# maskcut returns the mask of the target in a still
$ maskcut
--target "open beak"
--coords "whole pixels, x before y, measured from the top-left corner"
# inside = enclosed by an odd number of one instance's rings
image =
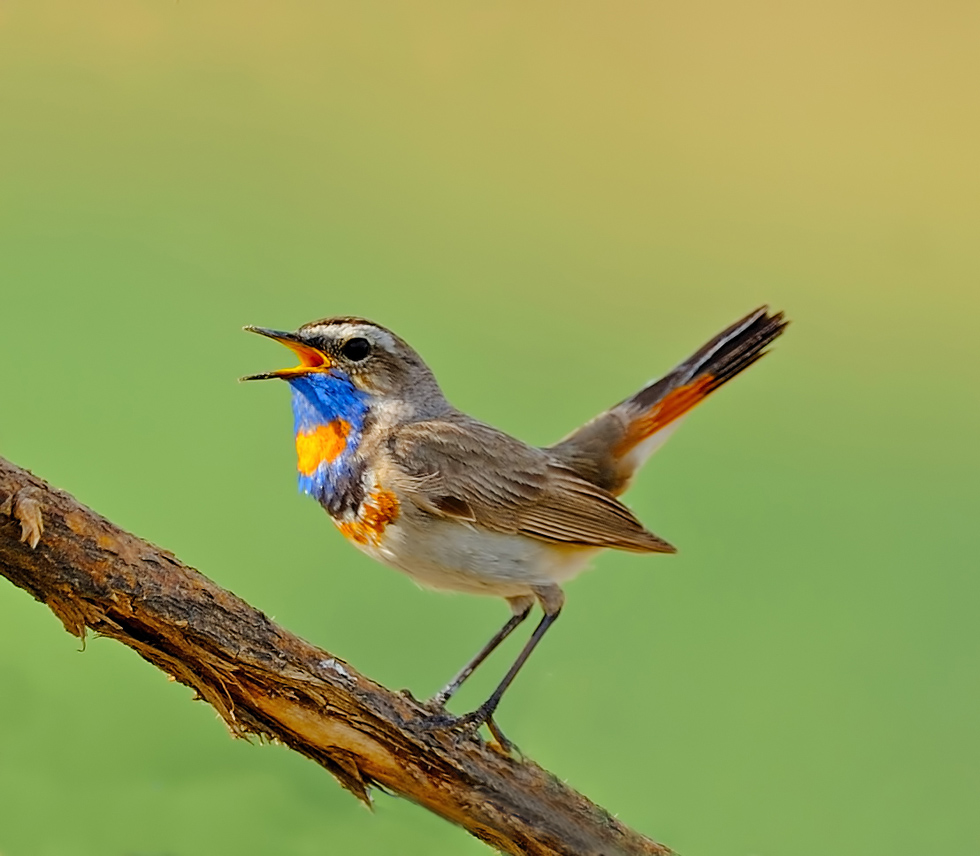
[[[242,329],[276,340],[289,348],[299,357],[301,364],[295,367],[243,377],[241,381],[279,378],[286,379],[294,378],[318,371],[323,371],[331,367],[332,363],[329,357],[317,349],[306,344],[296,333],[275,330],[250,325]]]

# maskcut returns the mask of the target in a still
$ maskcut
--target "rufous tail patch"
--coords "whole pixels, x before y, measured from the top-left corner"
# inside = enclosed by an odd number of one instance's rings
[[[646,412],[635,419],[628,427],[625,435],[613,451],[616,456],[624,455],[644,440],[682,416],[699,403],[714,389],[715,379],[713,375],[705,374],[688,384],[673,390]]]

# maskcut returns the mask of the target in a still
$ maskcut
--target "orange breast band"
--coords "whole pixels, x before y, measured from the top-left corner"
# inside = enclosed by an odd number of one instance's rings
[[[338,418],[326,424],[320,425],[311,431],[297,432],[295,439],[298,463],[297,468],[301,475],[312,476],[322,462],[333,462],[346,448],[350,425],[347,421]]]
[[[392,492],[380,490],[372,494],[362,505],[358,518],[353,521],[336,523],[344,536],[362,545],[370,544],[376,546],[380,544],[381,538],[387,526],[399,517],[399,502]]]

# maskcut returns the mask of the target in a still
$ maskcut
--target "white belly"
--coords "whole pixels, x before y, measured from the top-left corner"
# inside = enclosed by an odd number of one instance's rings
[[[379,543],[357,544],[362,550],[378,560],[410,575],[421,585],[432,588],[504,597],[530,594],[532,586],[560,584],[579,574],[600,548],[555,545],[526,536],[490,532],[456,521],[403,517],[387,527]]]

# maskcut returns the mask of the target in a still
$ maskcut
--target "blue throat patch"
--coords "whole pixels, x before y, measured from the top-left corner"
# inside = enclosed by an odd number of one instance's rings
[[[369,396],[356,388],[346,375],[330,371],[319,372],[290,379],[295,435],[323,435],[332,440],[330,454],[304,474],[301,455],[298,485],[300,491],[311,495],[333,516],[339,516],[348,510],[357,508],[363,498],[362,478],[364,465],[356,456],[364,428]]]

